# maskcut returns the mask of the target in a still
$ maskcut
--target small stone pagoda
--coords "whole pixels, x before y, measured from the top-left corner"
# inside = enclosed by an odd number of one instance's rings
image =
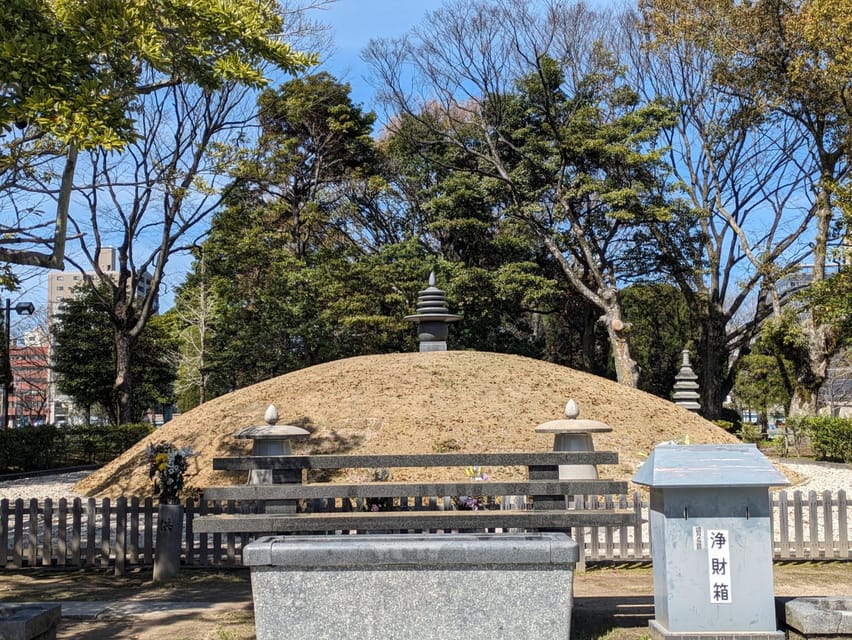
[[[691,366],[690,359],[690,352],[687,350],[682,350],[682,365],[680,371],[676,375],[672,398],[674,403],[696,413],[700,411],[698,377],[694,372]]]
[[[419,352],[446,351],[449,323],[458,321],[460,317],[449,312],[445,291],[439,289],[435,286],[436,282],[434,270],[429,277],[428,288],[419,292],[416,308],[417,313],[405,317],[404,320],[416,323],[418,328]]]

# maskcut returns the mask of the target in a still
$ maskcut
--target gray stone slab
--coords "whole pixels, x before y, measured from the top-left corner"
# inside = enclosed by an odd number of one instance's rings
[[[208,533],[268,533],[357,530],[369,531],[432,530],[539,529],[564,530],[579,526],[632,526],[636,520],[634,512],[625,510],[603,510],[524,511],[495,510],[475,511],[432,511],[304,513],[288,515],[282,514],[221,514],[196,517],[193,521],[193,531]]]
[[[455,568],[477,565],[574,565],[579,559],[579,545],[564,534],[414,534],[352,536],[338,536],[319,539],[315,536],[267,536],[251,543],[243,550],[243,565],[251,567],[262,565],[298,568],[343,568],[389,566],[413,566],[428,565],[434,567],[447,566]]]
[[[326,469],[404,467],[446,467],[475,465],[484,466],[568,465],[573,464],[618,464],[617,452],[544,452],[538,453],[506,452],[502,453],[419,454],[311,455],[270,456],[249,456],[213,458],[213,470],[288,469]]]
[[[260,500],[283,499],[308,499],[338,497],[356,498],[361,497],[377,498],[381,497],[487,495],[497,496],[510,495],[598,495],[627,493],[627,482],[598,480],[478,482],[414,482],[402,483],[382,482],[351,484],[334,483],[286,484],[252,484],[215,487],[205,487],[204,498],[208,500]]]
[[[526,535],[498,534],[473,535],[467,534],[416,536],[375,535],[350,538],[350,553],[346,553],[346,538],[296,536],[255,542],[246,549],[247,563],[251,565],[257,640],[286,637],[290,640],[342,639],[359,640],[390,638],[397,640],[468,640],[472,638],[500,638],[506,640],[565,640],[570,637],[574,561],[578,546],[563,533]],[[267,560],[278,564],[256,564]]]
[[[145,600],[143,601],[63,601],[62,606],[62,618],[76,620],[113,619],[125,618],[129,616],[143,616],[147,614],[200,612],[220,608],[224,606],[240,606],[215,602],[192,602]]]
[[[795,598],[786,602],[784,606],[784,623],[805,637],[818,636],[829,636],[833,638],[852,638],[852,596],[834,597],[811,597]]]
[[[0,640],[53,640],[56,636],[57,625],[61,617],[61,605],[50,603],[2,603],[0,607]]]

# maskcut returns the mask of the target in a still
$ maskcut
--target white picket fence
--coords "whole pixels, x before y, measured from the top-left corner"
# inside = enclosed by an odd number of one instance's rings
[[[120,575],[129,566],[152,565],[154,556],[157,510],[151,499],[63,499],[0,501],[0,569],[47,566],[72,568],[111,567]],[[819,493],[783,492],[772,494],[773,557],[779,561],[794,560],[852,560],[850,549],[850,505],[845,491]],[[582,543],[582,562],[643,562],[651,560],[651,544],[648,527],[648,504],[638,493],[631,496],[623,495],[599,497],[596,501],[585,501],[585,507],[634,509],[638,525],[619,527],[588,527],[572,532],[573,537]],[[250,513],[255,505],[230,502],[223,504],[187,500],[184,506],[183,563],[196,566],[239,565],[242,547],[253,538],[247,534],[197,534],[191,524],[195,516],[211,513]]]

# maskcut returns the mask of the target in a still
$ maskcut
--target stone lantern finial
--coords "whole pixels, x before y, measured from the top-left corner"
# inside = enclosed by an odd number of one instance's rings
[[[279,418],[278,412],[276,407],[272,404],[270,404],[267,409],[264,415],[264,419],[266,423],[272,426],[276,424]]]

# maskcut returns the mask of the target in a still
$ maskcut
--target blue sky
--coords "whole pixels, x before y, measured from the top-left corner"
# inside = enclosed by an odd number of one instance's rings
[[[443,0],[339,0],[324,9],[315,12],[316,19],[330,26],[333,42],[333,49],[323,61],[321,68],[330,72],[339,80],[349,83],[352,89],[352,101],[362,105],[367,111],[376,109],[373,103],[374,92],[366,79],[368,69],[361,59],[361,52],[371,39],[390,38],[400,36],[419,23],[425,14],[438,8],[443,4]]]

